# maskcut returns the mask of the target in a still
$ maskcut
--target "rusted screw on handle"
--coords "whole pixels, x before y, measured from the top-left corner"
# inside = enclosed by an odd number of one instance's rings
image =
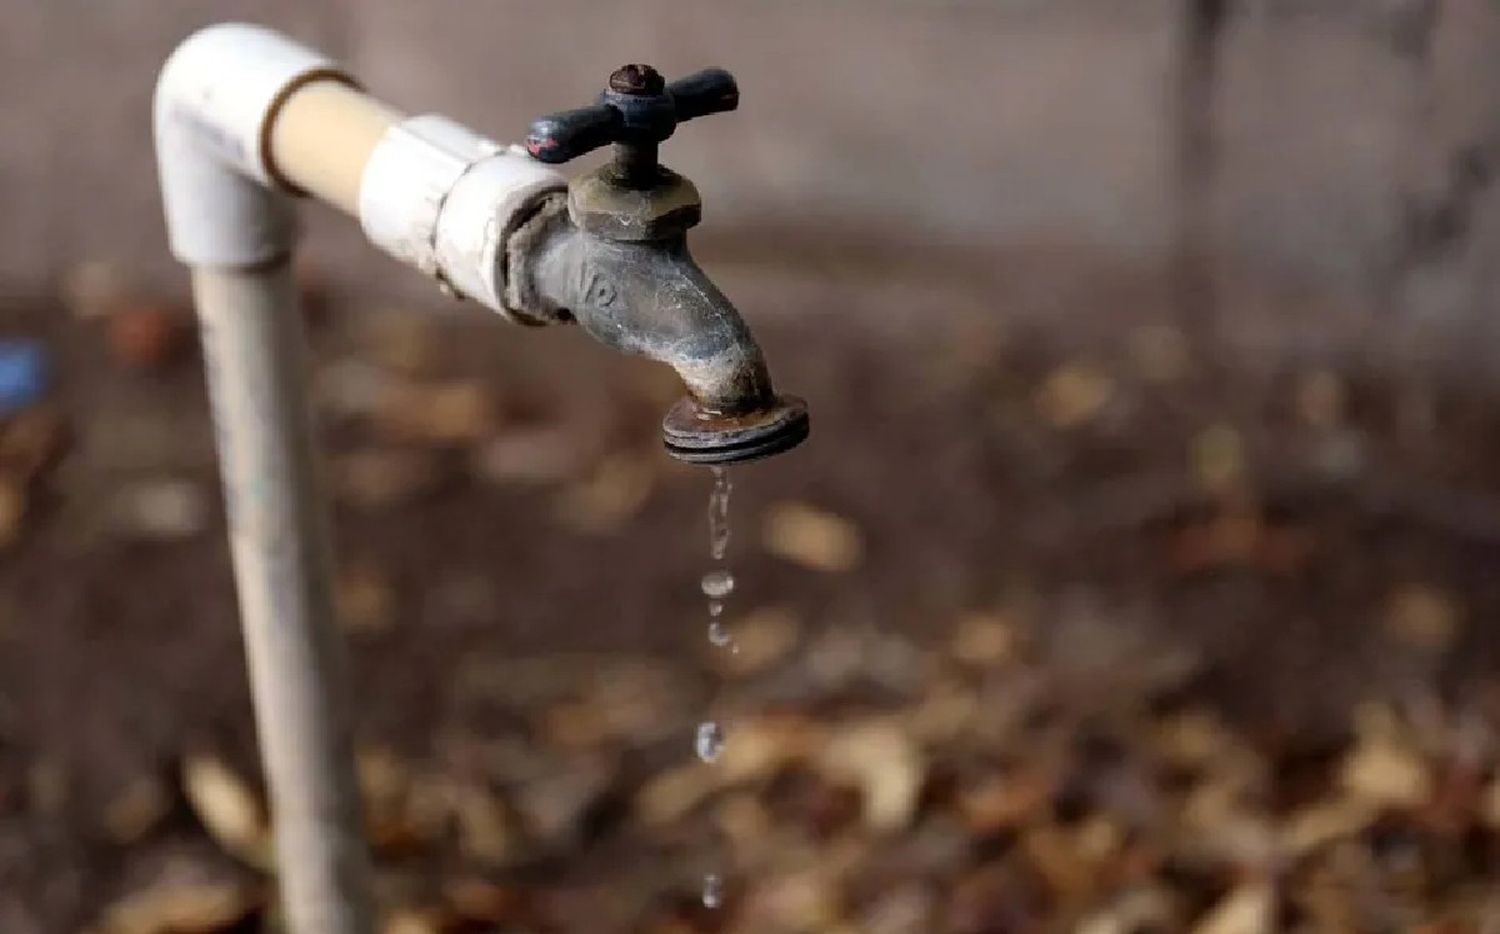
[[[659,72],[650,65],[640,64],[627,64],[614,71],[609,77],[608,86],[611,91],[632,96],[658,95],[665,91],[665,81]]]

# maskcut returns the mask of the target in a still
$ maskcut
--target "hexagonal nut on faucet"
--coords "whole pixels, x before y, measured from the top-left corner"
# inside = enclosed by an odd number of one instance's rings
[[[607,239],[632,242],[669,239],[684,233],[701,220],[701,200],[695,185],[691,181],[664,168],[659,168],[659,179],[648,188],[633,188],[620,184],[610,165],[576,178],[569,185],[568,211],[575,225],[586,232]]]

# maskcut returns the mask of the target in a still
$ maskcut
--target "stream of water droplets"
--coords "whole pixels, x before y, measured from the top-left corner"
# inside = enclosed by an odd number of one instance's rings
[[[724,602],[733,592],[736,583],[732,572],[723,565],[730,537],[730,498],[732,485],[725,467],[714,466],[713,471],[713,485],[708,504],[709,550],[712,565],[699,584],[707,600],[708,622],[707,637],[710,644],[718,650],[734,653],[739,650],[723,620]],[[702,762],[711,764],[719,758],[725,743],[724,731],[716,720],[705,720],[697,726],[694,741],[695,753]],[[701,896],[703,905],[710,910],[719,908],[723,901],[723,878],[718,872],[709,872],[704,876]]]

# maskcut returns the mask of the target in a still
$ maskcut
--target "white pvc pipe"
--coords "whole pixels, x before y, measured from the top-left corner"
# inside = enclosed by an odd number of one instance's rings
[[[170,247],[177,258],[188,265],[246,266],[278,259],[290,249],[295,229],[289,198],[283,193],[266,157],[266,128],[284,99],[299,85],[324,78],[351,81],[331,60],[270,30],[245,24],[222,24],[203,29],[180,44],[165,63],[157,82],[153,105],[155,143]]]
[[[271,795],[281,893],[290,930],[302,934],[374,934],[368,861],[360,830],[361,816],[347,726],[341,645],[332,623],[328,528],[313,463],[306,388],[303,326],[289,264],[283,260],[255,270],[195,268],[193,278],[230,529],[231,548],[261,753]]]
[[[436,279],[452,291],[506,315],[505,243],[543,197],[566,187],[562,176],[516,147],[503,145],[437,114],[405,118],[361,91],[351,77],[327,58],[263,27],[222,23],[191,36],[170,56],[158,81],[154,108],[158,164],[173,254],[189,266],[248,266],[278,258],[292,248],[294,229],[289,193],[308,193],[357,216],[368,237],[380,249]]]
[[[296,934],[375,934],[369,875],[347,723],[340,643],[333,631],[326,523],[315,484],[303,372],[302,325],[288,263],[295,233],[291,205],[267,159],[267,129],[282,102],[298,87],[315,81],[349,81],[328,59],[264,28],[231,24],[205,28],[181,44],[162,69],[154,100],[155,136],[169,237],[174,254],[192,269],[213,411],[256,723],[274,823],[280,895],[289,929]]]
[[[374,934],[369,881],[346,717],[341,646],[333,631],[324,504],[317,490],[309,429],[300,314],[287,266],[295,230],[290,194],[310,194],[357,216],[370,239],[381,249],[486,306],[506,314],[506,240],[544,197],[564,187],[562,176],[525,156],[436,115],[405,118],[367,95],[331,60],[266,28],[225,23],[202,30],[179,45],[162,69],[154,102],[155,138],[170,244],[175,255],[192,269],[210,387],[256,719],[273,810],[281,891],[289,928],[294,934]]]

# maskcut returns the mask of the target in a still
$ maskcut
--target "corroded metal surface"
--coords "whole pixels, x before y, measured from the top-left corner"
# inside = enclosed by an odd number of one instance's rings
[[[701,220],[701,200],[695,185],[689,180],[663,167],[657,167],[658,182],[645,189],[621,184],[613,166],[607,166],[577,178],[569,185],[569,210],[575,223],[583,230],[614,240],[656,240],[683,234]]]
[[[805,401],[795,396],[779,396],[770,406],[740,415],[719,415],[704,410],[689,396],[678,401],[668,412],[663,421],[663,439],[668,452],[678,459],[692,463],[716,464],[739,463],[779,454],[795,447],[809,436],[810,422]]]
[[[738,106],[738,89],[733,77],[721,69],[709,69],[666,86],[650,66],[629,65],[614,72],[598,106],[550,115],[534,122],[526,148],[542,161],[562,162],[607,143],[615,143],[615,160],[570,182],[566,216],[551,202],[518,232],[524,247],[508,250],[507,299],[524,319],[540,321],[575,320],[592,336],[611,347],[669,364],[680,375],[689,393],[666,416],[662,427],[667,450],[681,460],[699,463],[731,463],[764,457],[793,448],[808,436],[807,406],[801,399],[776,395],[761,350],[742,317],[697,265],[687,249],[686,233],[701,217],[701,200],[693,183],[657,163],[657,147],[683,121]]]
[[[615,241],[582,231],[559,214],[547,243],[534,257],[529,270],[533,293],[542,304],[539,316],[561,317],[564,310],[594,338],[617,349],[672,365],[682,379],[689,395],[669,412],[663,426],[665,445],[674,456],[694,462],[725,463],[754,459],[789,450],[808,436],[807,405],[797,398],[776,396],[761,349],[740,314],[693,261],[683,237],[652,241]]]

